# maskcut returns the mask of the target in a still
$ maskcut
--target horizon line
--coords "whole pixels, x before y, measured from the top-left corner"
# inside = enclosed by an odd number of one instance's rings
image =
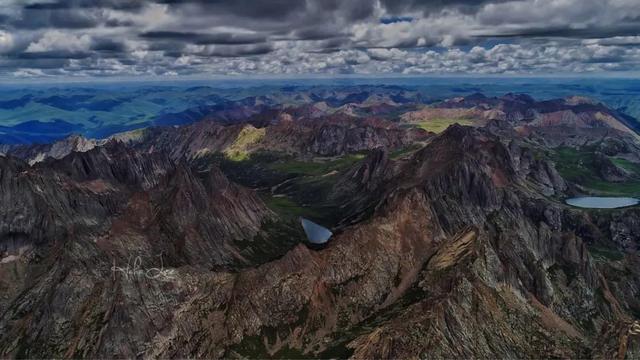
[[[328,75],[324,74],[268,75],[264,74],[256,75],[225,75],[197,76],[166,76],[160,75],[150,76],[78,77],[41,77],[17,79],[0,77],[0,88],[9,85],[41,85],[49,84],[53,85],[80,84],[94,82],[103,84],[114,83],[156,83],[179,82],[199,82],[222,81],[230,82],[263,81],[308,81],[373,80],[447,79],[559,79],[574,79],[625,80],[633,81],[640,79],[640,72],[611,72],[609,73],[563,73],[541,74],[418,74],[414,75],[404,74],[350,74]]]

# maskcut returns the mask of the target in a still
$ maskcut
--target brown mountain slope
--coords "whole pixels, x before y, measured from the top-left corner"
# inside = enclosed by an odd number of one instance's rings
[[[200,299],[182,310],[179,323],[195,323],[194,328],[173,327],[170,337],[157,338],[155,355],[186,356],[215,356],[240,354],[255,356],[291,354],[289,348],[319,354],[325,349],[327,341],[334,346],[344,344],[353,350],[356,357],[461,356],[511,357],[534,356],[588,357],[601,325],[628,321],[627,310],[618,302],[586,250],[583,240],[563,219],[567,210],[521,189],[522,182],[506,157],[495,159],[483,156],[506,150],[496,140],[468,129],[459,128],[449,131],[422,151],[439,150],[449,153],[409,166],[417,176],[411,182],[391,190],[378,207],[372,220],[344,229],[327,249],[314,253],[301,246],[278,261],[237,275],[226,275],[216,281],[216,293],[228,295],[214,299]],[[193,316],[206,308],[219,309],[209,320]],[[454,192],[443,190],[450,185],[459,186]]]
[[[13,278],[17,284],[4,300],[0,328],[0,355],[19,357],[259,357],[344,356],[385,358],[426,357],[575,357],[637,355],[634,315],[639,286],[636,253],[630,252],[611,264],[591,257],[586,245],[608,241],[612,223],[620,224],[622,214],[613,210],[611,217],[571,209],[544,196],[561,192],[566,185],[546,160],[536,158],[518,142],[506,143],[488,130],[453,126],[410,156],[392,162],[382,149],[343,174],[341,179],[352,188],[354,203],[371,206],[371,213],[340,229],[327,247],[317,252],[299,244],[280,258],[249,269],[210,271],[211,264],[235,257],[240,247],[235,236],[258,231],[257,220],[272,216],[240,188],[224,193],[225,181],[219,173],[196,175],[179,163],[165,166],[162,153],[143,156],[132,150],[97,149],[32,169],[7,161],[2,170],[12,175],[0,178],[4,186],[36,188],[36,180],[18,182],[10,180],[24,171],[47,185],[43,172],[49,171],[62,181],[79,183],[104,196],[100,201],[82,201],[115,216],[111,221],[94,226],[93,210],[82,218],[86,229],[56,225],[65,233],[49,247],[38,246],[27,256],[0,265],[1,279]],[[122,271],[124,256],[136,254],[139,246],[171,250],[172,257],[164,264],[145,257],[136,272]],[[214,220],[228,214],[244,214],[242,227]],[[110,186],[122,186],[144,197],[109,195]],[[34,229],[48,228],[23,223],[22,239],[38,238]],[[12,219],[21,209],[17,204],[1,214]],[[36,215],[38,202],[26,198],[18,204],[28,204]],[[120,251],[111,257],[107,244]],[[107,186],[96,185],[101,178]]]

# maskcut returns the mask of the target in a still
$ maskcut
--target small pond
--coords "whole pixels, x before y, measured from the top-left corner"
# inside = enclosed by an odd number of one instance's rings
[[[330,230],[307,219],[301,217],[300,221],[310,243],[317,244],[321,244],[326,243],[333,234]]]
[[[576,197],[567,199],[566,203],[573,206],[584,208],[611,209],[614,208],[619,208],[637,205],[640,201],[639,199],[628,197],[597,197],[586,196],[582,197]]]

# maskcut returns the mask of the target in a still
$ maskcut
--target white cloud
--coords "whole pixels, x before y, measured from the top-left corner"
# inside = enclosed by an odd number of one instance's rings
[[[87,51],[89,48],[91,43],[91,39],[89,35],[83,35],[79,36],[56,30],[52,30],[46,32],[38,41],[30,43],[25,52],[37,53],[38,52],[61,51],[77,52],[82,51]]]
[[[386,49],[388,48],[372,48],[367,50],[367,51],[371,58],[378,60],[384,61],[393,59],[396,60],[402,59],[407,56],[407,52],[396,48]]]
[[[215,12],[198,2],[176,5],[148,2],[134,11],[123,8],[73,8],[76,19],[56,29],[50,25],[64,23],[61,13],[39,13],[39,19],[47,20],[47,27],[40,27],[33,21],[11,26],[13,20],[29,20],[20,9],[25,2],[18,0],[0,0],[0,17],[10,19],[0,32],[0,75],[13,72],[35,76],[40,72],[28,70],[42,66],[41,74],[71,74],[75,76],[156,74],[333,74],[348,73],[371,74],[406,73],[486,73],[491,74],[510,73],[596,72],[636,70],[640,68],[640,35],[640,7],[637,0],[524,0],[487,3],[464,13],[454,6],[433,7],[427,12],[422,11],[419,3],[406,14],[392,14],[404,17],[401,21],[381,22],[379,18],[391,16],[378,1],[372,14],[347,17],[349,11],[357,13],[358,7],[340,5],[327,10],[322,2],[311,0],[303,2],[314,6],[276,19],[265,16],[269,9],[259,12],[219,1]],[[207,42],[207,36],[225,34],[265,35],[257,41],[238,44]],[[174,33],[174,37],[156,38],[141,36],[146,32]],[[98,24],[86,28],[76,20],[86,18]],[[22,51],[30,54],[22,57],[16,55]],[[65,52],[76,54],[68,59]],[[229,5],[235,10],[226,13]]]
[[[0,30],[0,54],[5,53],[9,51],[13,48],[14,44],[13,37],[10,33],[3,31]]]
[[[583,44],[588,45],[596,44],[600,45],[611,46],[611,45],[636,46],[640,45],[640,36],[615,36],[615,37],[600,39],[587,39],[583,40]]]

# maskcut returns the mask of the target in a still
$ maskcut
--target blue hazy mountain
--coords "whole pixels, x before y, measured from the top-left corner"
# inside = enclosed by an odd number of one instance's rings
[[[102,138],[120,132],[155,125],[178,125],[199,120],[212,111],[242,111],[242,106],[253,107],[260,104],[266,106],[301,101],[301,95],[307,95],[313,101],[323,101],[333,107],[366,101],[374,91],[393,90],[414,91],[423,103],[480,92],[488,96],[497,96],[512,92],[525,93],[539,100],[578,95],[593,98],[633,118],[640,118],[640,86],[634,81],[621,79],[529,78],[413,78],[365,78],[214,81],[175,82],[170,86],[153,83],[121,83],[21,86],[0,86],[0,144],[49,142],[75,133],[94,138]],[[390,99],[399,104],[412,101],[395,93],[390,93]]]

